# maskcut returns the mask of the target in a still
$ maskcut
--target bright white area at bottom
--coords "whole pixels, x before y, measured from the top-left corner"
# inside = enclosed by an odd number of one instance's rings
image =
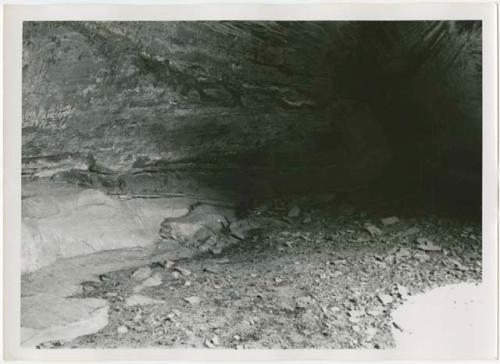
[[[394,328],[393,332],[396,343],[396,351],[403,353],[408,357],[422,357],[424,353],[430,353],[429,357],[468,359],[493,359],[496,354],[497,337],[496,332],[496,315],[488,308],[492,307],[491,299],[485,295],[485,290],[479,285],[468,283],[461,283],[432,289],[422,294],[411,297],[408,301],[393,312],[393,320],[403,331]]]

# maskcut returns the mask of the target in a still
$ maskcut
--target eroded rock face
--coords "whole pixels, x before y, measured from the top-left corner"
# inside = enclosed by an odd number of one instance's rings
[[[455,194],[461,198],[478,184],[470,176],[480,170],[481,58],[481,25],[473,22],[404,22],[400,23],[354,22],[26,22],[24,27],[23,60],[23,175],[32,178],[49,178],[121,194],[179,194],[225,199],[229,196],[273,195],[310,189],[337,190],[363,185],[390,174],[394,186],[411,184],[419,170],[419,158],[424,161],[424,184],[455,180],[459,190]]]
[[[177,217],[187,214],[192,201],[184,199],[137,199],[121,200],[94,189],[85,189],[66,185],[48,184],[24,185],[22,207],[22,271],[26,272],[35,270],[54,262],[58,259],[93,253],[105,250],[140,247],[150,247],[159,239],[158,230],[163,219],[167,217]]]
[[[310,73],[317,69],[313,49],[320,36],[321,25],[292,27],[275,23],[185,22],[159,23],[155,22],[125,23],[64,22],[60,23],[30,23],[25,26],[24,79],[24,174],[32,176],[52,176],[56,179],[101,187],[113,192],[154,193],[159,192],[209,194],[211,185],[232,184],[227,179],[248,155],[270,147],[286,152],[302,143],[303,134],[322,127],[325,121],[312,100]],[[296,46],[308,51],[309,56],[297,53]],[[309,131],[296,130],[306,123]]]

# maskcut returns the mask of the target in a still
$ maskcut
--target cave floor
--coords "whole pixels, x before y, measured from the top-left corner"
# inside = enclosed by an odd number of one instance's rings
[[[211,348],[256,349],[313,348],[336,349],[361,348],[383,349],[395,347],[394,330],[402,330],[390,315],[408,299],[431,288],[462,282],[480,283],[481,279],[481,230],[479,224],[465,224],[431,217],[402,219],[386,227],[378,218],[371,218],[364,214],[348,214],[327,218],[321,215],[292,219],[285,217],[287,228],[272,228],[224,250],[219,254],[205,253],[194,257],[145,266],[142,272],[151,285],[141,283],[132,277],[137,268],[126,269],[109,273],[89,290],[75,296],[81,298],[102,298],[109,302],[109,322],[104,328],[93,334],[79,337],[69,342],[55,341],[42,344],[39,348],[114,348],[118,347]],[[378,227],[369,233],[368,222]]]

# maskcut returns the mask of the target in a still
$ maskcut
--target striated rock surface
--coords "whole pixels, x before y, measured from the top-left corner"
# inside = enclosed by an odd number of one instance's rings
[[[102,187],[109,191],[131,191],[137,193],[194,193],[206,196],[214,185],[229,184],[228,174],[236,178],[235,169],[249,160],[264,168],[264,157],[253,154],[271,149],[284,153],[297,153],[297,146],[304,144],[305,136],[325,127],[326,120],[312,99],[312,73],[322,69],[315,66],[322,60],[314,56],[325,42],[323,25],[294,26],[290,24],[223,22],[99,22],[62,22],[58,23],[30,23],[25,26],[23,117],[24,175],[35,177],[50,176],[55,179]]]
[[[481,156],[481,25],[474,22],[25,22],[23,50],[23,175],[29,179],[48,178],[101,189],[109,193],[142,195],[163,194],[225,199],[232,197],[243,199],[250,195],[267,196],[314,189],[332,190],[355,189],[389,175],[390,181],[380,184],[392,191],[406,188],[413,192],[454,181],[454,189],[444,188],[441,195],[469,201],[478,194]]]

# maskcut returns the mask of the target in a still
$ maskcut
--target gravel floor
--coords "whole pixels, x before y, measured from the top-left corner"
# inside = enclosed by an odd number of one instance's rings
[[[479,224],[468,224],[430,217],[415,219],[402,218],[382,221],[380,216],[375,217],[351,212],[334,215],[313,211],[293,218],[273,216],[280,223],[257,232],[251,237],[217,255],[206,253],[190,259],[151,265],[140,270],[125,270],[105,274],[100,282],[83,286],[81,297],[104,297],[111,303],[109,325],[97,333],[66,342],[45,343],[41,347],[66,348],[114,348],[119,347],[214,348],[252,349],[259,348],[372,348],[383,349],[395,346],[391,331],[399,328],[391,319],[391,311],[403,303],[407,297],[434,287],[466,281],[479,282],[481,278],[481,232]]]

